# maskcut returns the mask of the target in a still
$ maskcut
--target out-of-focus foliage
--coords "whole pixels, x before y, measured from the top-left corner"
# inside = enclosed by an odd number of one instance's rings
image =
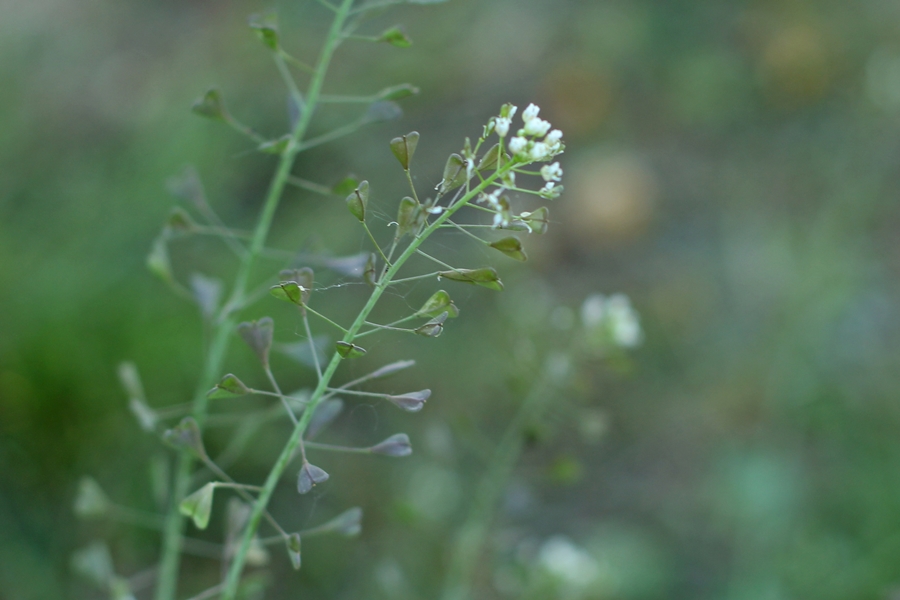
[[[273,558],[271,598],[435,598],[446,568],[446,550],[496,438],[532,382],[533,367],[576,322],[573,312],[590,293],[626,291],[641,314],[645,343],[628,359],[597,360],[575,372],[543,420],[529,428],[529,446],[501,507],[477,577],[478,598],[890,599],[900,588],[900,353],[900,178],[900,9],[888,0],[715,2],[706,0],[576,1],[454,0],[448,4],[406,7],[370,24],[373,36],[402,20],[413,47],[348,42],[336,62],[328,93],[370,93],[406,81],[421,88],[401,121],[376,125],[302,157],[296,173],[331,186],[352,172],[372,183],[371,211],[404,195],[402,172],[387,142],[414,129],[422,135],[416,154],[420,181],[438,183],[446,157],[504,102],[539,102],[543,115],[566,132],[566,193],[551,206],[548,235],[529,238],[527,264],[507,260],[500,268],[507,289],[497,296],[473,286],[450,290],[461,312],[437,342],[423,338],[384,341],[398,358],[416,357],[419,369],[397,376],[397,389],[433,389],[427,408],[415,420],[379,405],[359,405],[340,419],[335,433],[375,444],[402,425],[417,452],[404,461],[322,455],[316,462],[332,476],[322,492],[276,496],[273,504],[299,528],[359,504],[365,512],[361,537],[304,541],[303,571]],[[0,588],[8,598],[88,598],[87,587],[69,570],[74,550],[88,568],[107,554],[91,540],[107,538],[116,573],[131,575],[155,561],[158,541],[153,531],[74,518],[71,508],[82,476],[88,473],[113,502],[155,512],[162,450],[140,430],[116,381],[116,365],[125,358],[140,365],[149,404],[164,406],[189,400],[200,363],[203,329],[197,311],[173,296],[145,270],[145,256],[174,202],[164,184],[188,163],[196,165],[214,207],[232,224],[250,230],[274,163],[228,129],[190,114],[191,101],[215,84],[233,112],[266,136],[278,134],[289,117],[280,81],[245,18],[272,7],[260,3],[13,1],[0,5],[0,510]],[[352,254],[366,245],[342,204],[294,190],[279,211],[272,244]],[[296,57],[316,49],[328,14],[315,2],[281,2],[281,41]],[[212,240],[174,248],[174,270],[188,258],[212,276],[232,267]],[[240,467],[244,480],[257,480],[281,441],[256,438]],[[192,558],[185,564],[187,586],[203,590],[218,574],[206,559]],[[448,235],[440,242],[472,264],[483,262]],[[416,310],[428,298],[414,289],[394,302]],[[247,350],[235,344],[228,365],[253,364]],[[340,123],[344,112],[323,108],[323,126]],[[272,299],[260,312],[291,322]],[[309,386],[312,373],[298,368],[292,385]],[[219,451],[228,439],[213,433],[207,443]],[[225,518],[213,508],[211,528]]]

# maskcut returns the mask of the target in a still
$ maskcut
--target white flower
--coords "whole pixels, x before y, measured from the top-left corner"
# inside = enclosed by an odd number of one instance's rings
[[[535,142],[532,147],[530,151],[530,155],[531,159],[537,161],[546,158],[549,152],[549,147],[545,143],[541,142]]]
[[[604,331],[615,345],[625,348],[633,348],[640,344],[643,338],[638,315],[631,305],[630,300],[623,294],[615,294],[607,298],[599,294],[595,294],[586,298],[581,308],[581,316],[582,322],[586,329],[599,332]]]
[[[600,575],[600,567],[595,558],[563,536],[554,536],[543,543],[538,553],[538,564],[550,574],[566,584],[578,588],[584,588],[592,584]]]
[[[562,138],[563,134],[562,130],[555,129],[549,132],[544,141],[547,144],[552,147],[559,143]]]
[[[532,103],[523,111],[522,118],[525,123],[527,123],[532,120],[538,117],[540,109],[539,107]]]
[[[541,175],[546,182],[550,182],[552,181],[559,182],[563,173],[562,169],[560,167],[558,162],[556,162],[551,165],[546,165],[540,169]]]
[[[534,118],[525,123],[524,131],[526,135],[537,136],[544,136],[549,131],[551,124],[547,121],[538,118]]]
[[[616,343],[622,347],[631,348],[639,345],[642,340],[642,334],[637,314],[632,307],[629,298],[623,294],[615,294],[607,300],[606,305],[613,338]]]
[[[603,295],[599,294],[594,294],[585,298],[580,310],[582,323],[586,328],[591,329],[598,327],[604,320],[606,313],[605,299]]]
[[[510,151],[513,155],[517,155],[521,153],[525,148],[528,142],[528,140],[523,137],[516,136],[512,138],[509,142],[508,146]]]
[[[495,122],[494,128],[496,132],[500,137],[504,137],[508,134],[509,128],[511,124],[511,118],[498,117]]]
[[[553,182],[547,182],[541,189],[538,193],[542,198],[550,199],[554,199],[558,197],[561,193],[563,189],[563,186],[558,186]]]

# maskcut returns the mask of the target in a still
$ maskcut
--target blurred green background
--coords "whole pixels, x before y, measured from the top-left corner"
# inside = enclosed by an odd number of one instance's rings
[[[396,83],[413,82],[422,93],[403,102],[405,116],[302,155],[294,173],[330,185],[351,171],[372,183],[379,235],[405,188],[386,141],[409,130],[421,131],[416,176],[423,193],[439,179],[444,160],[508,100],[523,107],[533,100],[566,136],[564,195],[552,203],[550,232],[525,240],[531,259],[524,265],[472,249],[457,236],[442,237],[431,247],[449,261],[497,265],[507,290],[448,287],[462,313],[439,340],[382,338],[349,376],[397,359],[415,357],[419,366],[389,383],[401,390],[431,387],[435,394],[422,414],[399,414],[388,406],[355,404],[328,435],[333,442],[370,444],[398,431],[409,432],[417,453],[403,460],[323,455],[319,462],[333,476],[324,490],[300,499],[286,483],[272,506],[291,528],[314,524],[357,504],[366,512],[361,538],[310,540],[304,547],[304,569],[295,575],[277,547],[270,562],[270,598],[436,598],[447,565],[447,551],[493,443],[510,419],[542,356],[565,343],[567,319],[589,293],[627,292],[641,315],[645,343],[625,358],[582,361],[529,432],[529,444],[500,509],[476,576],[476,598],[720,599],[741,600],[900,598],[900,202],[900,5],[886,0],[634,0],[453,0],[443,5],[397,7],[365,27],[373,33],[402,22],[414,43],[410,49],[350,42],[339,51],[326,91],[367,94]],[[269,3],[209,1],[6,0],[0,11],[0,598],[102,598],[69,572],[70,554],[96,538],[108,541],[118,573],[131,576],[154,563],[158,534],[117,524],[77,521],[70,510],[79,477],[88,473],[118,502],[153,512],[148,465],[166,452],[135,424],[116,379],[116,365],[127,358],[137,363],[154,407],[188,401],[201,363],[203,331],[196,309],[173,295],[144,269],[145,256],[172,205],[164,182],[190,164],[197,166],[215,210],[235,228],[251,229],[275,161],[228,129],[190,114],[190,103],[212,84],[220,86],[234,114],[268,136],[286,130],[285,94],[268,54],[246,26],[247,15],[273,7]],[[354,254],[367,245],[341,202],[290,189],[277,218],[271,245]],[[314,2],[278,2],[285,46],[311,61],[328,23],[328,13]],[[188,240],[172,248],[178,276],[197,271],[227,277],[235,265],[215,240]],[[234,472],[245,481],[260,481],[286,431],[260,438]],[[543,579],[553,547],[575,555],[590,584]],[[218,578],[217,563],[193,557],[184,561],[184,594],[196,593]],[[265,299],[245,316],[274,316],[277,340],[292,341],[299,325],[285,308]],[[226,368],[255,383],[263,380],[245,348],[233,343]],[[345,316],[358,308],[362,291],[352,286],[326,296],[328,309]],[[286,360],[275,365],[286,389],[311,385],[312,373]],[[434,287],[407,288],[393,302],[398,312],[423,301]],[[323,108],[318,132],[342,123],[351,109]],[[215,430],[208,443],[221,448],[229,431]]]

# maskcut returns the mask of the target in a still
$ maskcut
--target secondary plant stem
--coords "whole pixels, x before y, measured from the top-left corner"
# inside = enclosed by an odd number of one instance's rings
[[[230,299],[225,305],[222,317],[216,323],[201,377],[194,395],[192,415],[202,430],[207,414],[208,404],[206,393],[214,384],[221,371],[226,352],[237,321],[234,309],[243,305],[250,276],[255,262],[262,252],[278,205],[317,102],[331,57],[340,41],[340,33],[354,0],[343,0],[333,22],[310,83],[305,105],[291,135],[291,141],[280,157],[277,169],[270,184],[263,210],[254,232],[250,247],[241,262]],[[174,600],[177,587],[180,552],[185,521],[178,511],[178,505],[189,491],[194,460],[190,451],[184,450],[179,454],[170,506],[165,522],[158,580],[154,600]],[[237,581],[226,589],[225,598],[234,598]],[[241,567],[249,544],[249,537],[240,558]],[[254,531],[261,513],[257,513]]]

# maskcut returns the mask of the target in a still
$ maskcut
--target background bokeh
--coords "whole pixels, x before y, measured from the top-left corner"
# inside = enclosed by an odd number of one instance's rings
[[[417,452],[408,460],[323,455],[319,463],[333,475],[325,490],[299,500],[287,483],[272,509],[295,529],[359,504],[366,512],[362,537],[309,540],[300,574],[273,548],[268,598],[437,598],[451,541],[494,444],[549,349],[563,347],[580,303],[591,293],[627,292],[641,315],[645,343],[622,357],[581,360],[528,432],[528,445],[497,516],[476,576],[477,598],[717,599],[742,600],[900,598],[900,221],[900,6],[888,0],[636,0],[454,0],[441,5],[400,7],[372,21],[367,32],[402,22],[415,44],[407,49],[351,42],[341,49],[327,87],[333,93],[369,93],[395,83],[414,82],[422,93],[403,102],[405,116],[303,155],[294,172],[329,185],[350,172],[371,180],[380,233],[403,192],[402,173],[386,147],[391,136],[421,131],[416,177],[424,191],[439,178],[444,159],[506,102],[540,104],[542,115],[566,132],[565,195],[552,203],[550,232],[525,241],[531,259],[524,265],[470,248],[458,235],[441,237],[432,248],[450,261],[497,264],[508,289],[450,288],[462,313],[439,340],[382,338],[356,371],[415,356],[419,366],[390,382],[399,388],[435,390],[425,412],[410,416],[381,405],[360,405],[339,420],[330,440],[368,445],[396,431],[409,432]],[[185,402],[195,386],[204,334],[196,309],[174,296],[143,267],[146,255],[174,201],[164,183],[187,164],[196,165],[215,209],[236,228],[251,229],[274,163],[229,129],[189,114],[190,103],[210,85],[220,86],[234,114],[269,136],[286,127],[283,88],[265,50],[246,26],[247,15],[272,7],[269,3],[220,1],[1,0],[0,22],[0,598],[101,598],[69,571],[71,553],[98,538],[109,542],[118,572],[131,576],[154,563],[158,540],[154,531],[75,519],[70,508],[79,477],[91,474],[117,502],[154,512],[148,465],[167,452],[137,427],[116,380],[116,364],[135,360],[154,407]],[[352,254],[367,246],[342,203],[291,189],[277,217],[271,245]],[[297,56],[312,57],[329,21],[315,2],[278,2],[286,46]],[[177,272],[228,276],[235,265],[215,240],[188,240],[172,249]],[[286,430],[275,428],[235,468],[240,478],[258,482]],[[553,547],[567,549],[590,584],[542,579],[540,565]],[[194,593],[216,581],[217,564],[197,557],[184,562],[184,591]],[[286,308],[264,300],[245,316],[275,316],[278,340],[291,341],[298,323]],[[248,351],[235,342],[226,364],[248,381],[261,382]],[[328,309],[348,316],[363,292],[352,286],[327,293]],[[311,372],[286,359],[275,366],[287,389],[311,385]],[[417,285],[391,301],[397,310],[422,302],[432,288]],[[351,114],[329,106],[316,126],[324,132]],[[224,428],[208,438],[214,448],[228,441]]]

